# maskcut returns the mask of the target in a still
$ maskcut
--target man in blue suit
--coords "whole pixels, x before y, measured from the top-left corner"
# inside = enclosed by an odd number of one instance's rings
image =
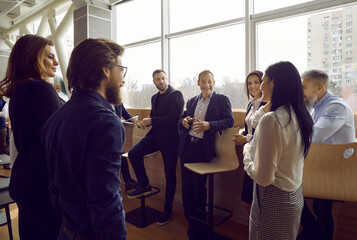
[[[208,70],[204,70],[199,75],[197,83],[201,90],[201,94],[188,100],[187,105],[187,109],[182,116],[179,123],[180,129],[180,141],[178,153],[181,158],[182,188],[182,196],[185,216],[189,224],[188,233],[189,239],[206,239],[206,225],[189,217],[191,216],[205,220],[205,214],[200,211],[205,209],[207,194],[206,186],[207,177],[195,173],[184,167],[184,163],[209,162],[216,156],[215,149],[215,138],[218,131],[232,127],[234,122],[230,102],[227,96],[215,92],[213,89],[215,83],[213,74]]]

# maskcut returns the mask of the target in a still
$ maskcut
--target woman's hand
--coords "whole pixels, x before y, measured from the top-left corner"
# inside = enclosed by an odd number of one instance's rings
[[[236,134],[232,135],[234,136],[232,140],[234,141],[236,145],[238,145],[243,146],[247,141],[245,136],[241,134]]]

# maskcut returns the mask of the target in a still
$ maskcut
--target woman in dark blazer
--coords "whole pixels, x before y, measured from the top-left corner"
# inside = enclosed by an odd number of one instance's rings
[[[243,147],[244,145],[249,143],[253,138],[254,132],[259,120],[265,112],[261,111],[258,112],[258,109],[266,104],[262,98],[262,93],[260,89],[260,86],[262,82],[263,72],[255,70],[249,73],[246,78],[245,84],[245,88],[247,96],[250,101],[247,107],[245,119],[245,126],[244,131],[240,131],[240,133],[234,135],[234,141],[237,146],[236,148],[238,157],[242,153],[238,150],[239,146]],[[249,214],[252,201],[253,191],[253,181],[245,171],[244,175],[242,191],[241,200],[244,207],[245,207]]]
[[[17,40],[11,52],[6,73],[4,78],[0,84],[1,94],[10,98],[9,113],[15,144],[18,154],[14,163],[12,171],[9,189],[10,195],[17,204],[19,211],[19,235],[22,240],[42,239],[45,240],[56,239],[60,229],[61,223],[60,219],[52,209],[48,187],[48,181],[47,166],[45,156],[45,150],[41,143],[40,136],[40,130],[47,120],[61,105],[60,100],[54,88],[48,81],[50,77],[54,77],[58,63],[55,58],[53,43],[47,39],[34,35],[26,35]]]

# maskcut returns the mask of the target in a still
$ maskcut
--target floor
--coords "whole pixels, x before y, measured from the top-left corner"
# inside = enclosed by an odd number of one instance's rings
[[[145,228],[139,228],[127,223],[128,240],[182,240],[187,239],[186,233],[187,229],[187,223],[183,213],[183,209],[181,204],[174,203],[173,218],[169,223],[163,226],[158,226],[156,223],[152,224]],[[214,231],[232,239],[233,240],[244,240],[248,239],[248,227],[231,221],[229,221],[214,229]],[[12,222],[13,236],[15,240],[19,240],[18,231],[18,210],[15,203],[10,205],[10,211]],[[125,196],[123,196],[123,202],[126,213],[140,206],[140,199],[129,199]],[[146,200],[146,205],[158,210],[161,210],[163,203],[163,198],[156,196],[152,196]],[[0,239],[5,240],[9,239],[7,224],[0,227]],[[0,166],[0,175],[10,175],[10,170],[4,170]]]

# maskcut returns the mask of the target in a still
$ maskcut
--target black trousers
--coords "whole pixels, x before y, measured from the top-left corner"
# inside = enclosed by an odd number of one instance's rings
[[[164,169],[166,181],[165,199],[164,212],[172,212],[172,207],[175,193],[176,189],[176,177],[177,155],[177,146],[171,146],[161,147],[157,146],[155,138],[151,136],[146,135],[145,137],[131,148],[128,155],[133,168],[140,187],[141,186],[144,187],[149,184],[149,180],[146,173],[143,157],[148,154],[158,151],[160,151],[163,157]]]
[[[304,240],[305,239],[331,240],[333,239],[334,224],[333,220],[332,211],[333,201],[324,199],[313,199],[313,208],[317,218],[317,220],[311,212],[305,201],[300,223],[303,227]]]
[[[36,195],[36,191],[34,191],[32,197],[24,202],[17,202],[18,207],[19,211],[19,224],[18,222],[19,230],[19,235],[21,240],[28,240],[38,239],[49,240],[53,240],[57,239],[60,229],[62,223],[60,217],[55,214],[50,203],[49,199],[42,195]]]
[[[206,184],[207,180],[207,176],[197,174],[184,167],[184,163],[208,162],[203,156],[204,149],[203,148],[203,142],[193,143],[188,138],[186,144],[181,161],[182,192],[182,198],[185,216],[189,224],[189,227],[187,233],[190,239],[205,239],[207,231],[207,225],[191,218],[190,216],[203,220],[206,220],[205,208],[206,204],[207,194]]]
[[[123,157],[122,156],[121,168],[121,172],[123,179],[125,183],[129,180],[131,179],[128,163],[127,158]]]

